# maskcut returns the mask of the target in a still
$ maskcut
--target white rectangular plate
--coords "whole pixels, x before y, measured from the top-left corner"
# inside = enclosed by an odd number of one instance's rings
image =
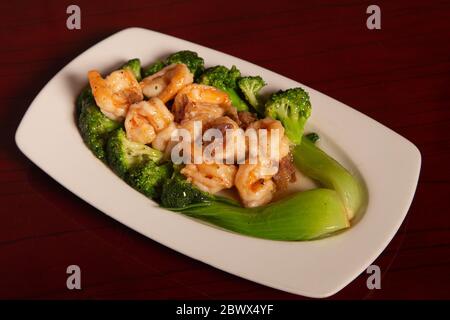
[[[311,297],[326,297],[338,292],[370,265],[388,244],[403,221],[412,200],[419,176],[421,158],[419,150],[409,141],[365,115],[329,97],[299,83],[245,61],[193,43],[141,28],[130,28],[119,32],[100,42],[76,58],[60,71],[40,92],[27,111],[16,133],[16,142],[21,151],[38,166],[70,191],[116,220],[146,236],[186,255],[233,274],[280,290]],[[129,59],[139,57],[145,65],[178,50],[193,50],[204,58],[207,65],[236,65],[244,75],[261,75],[268,84],[266,92],[300,86],[309,92],[314,109],[308,125],[319,133],[322,139],[321,146],[351,171],[362,178],[368,191],[368,204],[362,219],[346,232],[321,240],[305,242],[290,242],[263,240],[231,233],[163,209],[130,187],[113,174],[105,164],[95,158],[83,142],[77,128],[74,115],[76,95],[87,82],[87,70],[97,69],[106,74]]]

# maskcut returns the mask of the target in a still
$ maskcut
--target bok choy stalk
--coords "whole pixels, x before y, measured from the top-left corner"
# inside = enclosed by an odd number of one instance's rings
[[[185,214],[192,217],[198,218],[224,228],[246,235],[275,240],[309,240],[325,236],[336,231],[349,227],[349,223],[344,206],[338,194],[333,190],[320,188],[299,193],[285,199],[261,207],[247,208],[219,201],[195,204],[185,208],[171,209]]]
[[[244,208],[240,206],[213,200],[202,203],[193,204],[183,208],[171,208],[171,210],[181,212],[189,216],[201,219],[230,230],[247,235],[274,240],[310,240],[326,236],[350,226],[349,220],[357,213],[364,201],[365,194],[360,182],[336,161],[314,145],[309,139],[302,139],[301,144],[294,147],[293,152],[295,165],[306,175],[318,181],[325,187],[298,193],[292,196],[264,206],[253,208]]]
[[[294,147],[293,152],[294,162],[298,169],[309,177],[319,182],[325,187],[335,190],[341,198],[346,210],[348,219],[351,220],[358,212],[362,206],[365,200],[365,191],[361,183],[341,165],[335,160],[329,156],[315,145],[310,139],[302,139],[301,144]]]

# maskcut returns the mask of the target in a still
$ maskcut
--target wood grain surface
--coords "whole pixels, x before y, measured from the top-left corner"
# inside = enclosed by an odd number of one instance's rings
[[[81,30],[70,31],[66,27],[68,1],[1,1],[0,9],[0,298],[63,299],[297,299],[304,298],[265,287],[236,277],[184,256],[138,234],[107,217],[63,188],[23,156],[15,145],[14,134],[22,116],[35,96],[57,71],[93,44],[126,27],[138,26],[158,31],[197,43],[244,59],[306,84],[351,106],[391,128],[417,145],[422,154],[423,164],[416,196],[405,221],[392,242],[375,262],[382,270],[382,290],[367,290],[365,272],[332,299],[450,299],[450,169],[450,1],[376,1],[381,8],[382,30],[366,29],[366,8],[373,2],[361,1],[148,1],[76,1],[81,8]],[[69,291],[66,287],[66,266],[78,264],[82,271],[82,291]]]

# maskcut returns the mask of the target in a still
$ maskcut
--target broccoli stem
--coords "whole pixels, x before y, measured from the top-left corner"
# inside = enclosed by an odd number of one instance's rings
[[[244,111],[248,111],[249,109],[247,104],[246,104],[235,90],[231,88],[219,88],[223,91],[227,93],[231,101],[232,105],[236,108],[238,112]]]

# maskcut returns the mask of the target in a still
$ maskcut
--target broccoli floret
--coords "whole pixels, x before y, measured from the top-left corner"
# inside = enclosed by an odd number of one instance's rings
[[[169,179],[172,172],[172,165],[168,163],[159,166],[153,161],[149,161],[132,169],[127,176],[127,182],[134,188],[148,197],[153,199],[159,197],[161,193],[162,185],[165,180]]]
[[[161,197],[161,206],[169,208],[183,208],[189,205],[197,203],[213,201],[214,197],[213,195],[202,191],[198,189],[184,178],[185,177],[178,172],[174,172],[172,178],[166,181],[163,185]]]
[[[185,50],[174,53],[167,57],[165,64],[168,65],[175,63],[184,63],[189,69],[196,79],[204,70],[204,62],[203,58],[199,57],[197,53],[192,51]]]
[[[318,134],[314,132],[307,134],[304,136],[309,139],[311,142],[316,143],[319,139],[320,141],[320,138]]]
[[[105,145],[108,137],[111,132],[120,126],[121,124],[108,118],[102,113],[96,104],[89,87],[88,89],[83,90],[77,100],[77,109],[79,106],[80,110],[78,121],[78,126],[82,137],[87,146],[94,154],[98,158],[103,161],[106,161]]]
[[[162,152],[154,149],[144,144],[128,140],[125,131],[121,128],[119,128],[111,133],[106,145],[106,151],[108,162],[112,170],[120,177],[124,178],[129,171],[133,168],[150,161],[158,162],[162,157]]]
[[[237,91],[238,87],[237,82],[241,75],[240,71],[234,66],[230,69],[229,69],[221,65],[206,69],[204,73],[199,77],[199,83],[206,85],[213,86],[227,93],[234,107],[239,111],[248,111],[248,106],[245,102],[239,95]]]
[[[265,115],[278,120],[283,124],[287,137],[295,144],[299,144],[301,141],[305,124],[311,113],[311,105],[308,93],[300,88],[293,88],[284,91],[280,91],[271,95],[271,96],[265,105]]]
[[[86,87],[82,89],[76,100],[76,109],[77,115],[78,117],[81,112],[81,110],[83,106],[83,104],[86,104],[95,103],[94,97],[93,97],[91,89],[89,85],[86,86]]]
[[[259,100],[258,96],[259,92],[266,84],[263,79],[259,76],[246,76],[248,77],[243,77],[238,80],[238,86],[249,104],[260,114],[264,114],[264,109]]]
[[[154,63],[147,67],[142,70],[142,78],[145,78],[156,73],[165,67],[165,63],[162,61],[158,61]]]
[[[139,59],[137,58],[130,60],[121,67],[121,69],[123,69],[131,71],[135,77],[137,81],[140,81],[141,79],[141,63]]]
[[[174,53],[169,56],[163,61],[158,61],[147,67],[142,70],[142,77],[144,78],[154,74],[162,69],[166,66],[176,63],[182,63],[186,65],[194,76],[195,80],[204,70],[204,62],[203,58],[199,57],[197,53],[192,51],[185,50]]]

